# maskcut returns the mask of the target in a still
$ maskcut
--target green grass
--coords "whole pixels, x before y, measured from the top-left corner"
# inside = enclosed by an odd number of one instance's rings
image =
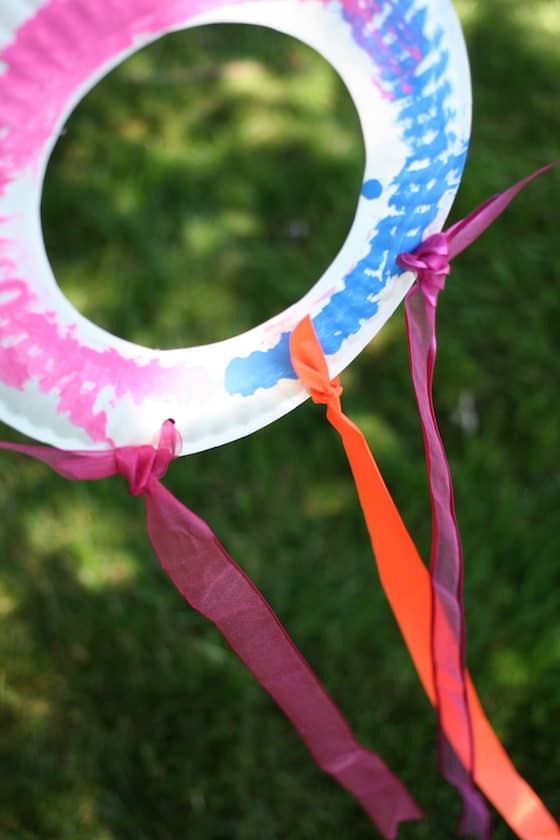
[[[303,840],[374,837],[375,831],[357,805],[316,769],[288,724],[211,628],[185,605],[160,571],[144,536],[142,507],[117,479],[91,485],[66,483],[37,464],[4,454],[1,467],[0,672],[0,836],[5,840]],[[355,110],[335,73],[314,52],[281,35],[249,27],[214,26],[170,36],[127,62],[90,94],[71,119],[49,166],[43,210],[47,248],[63,290],[87,316],[128,339],[167,348],[219,339],[254,325],[302,295],[334,257],[351,223],[363,168],[362,140]],[[534,184],[482,240],[458,260],[440,307],[436,401],[454,475],[465,550],[469,664],[488,713],[518,767],[558,816],[560,763],[556,742],[560,701],[560,620],[558,612],[560,404],[558,208],[560,189],[558,173]],[[434,721],[378,585],[357,502],[340,447],[317,406],[307,406],[243,441],[171,464],[166,484],[208,521],[231,553],[255,580],[366,744],[379,751],[406,782],[428,815],[425,823],[405,826],[400,838],[446,840],[454,835],[460,803],[437,774]],[[559,153],[560,10],[555,0],[518,5],[508,0],[464,0],[460,5],[471,55],[475,106],[472,148],[453,218]],[[402,319],[400,312],[344,375],[346,410],[362,424],[403,515],[425,556],[429,542],[430,521],[420,436],[409,382]],[[456,421],[459,404],[475,405],[478,427],[470,434]],[[496,818],[496,839],[506,840],[512,833]],[[17,437],[2,427],[2,439]]]

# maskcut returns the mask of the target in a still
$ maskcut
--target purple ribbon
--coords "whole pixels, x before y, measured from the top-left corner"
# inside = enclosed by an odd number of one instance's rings
[[[397,262],[402,267],[417,273],[417,286],[430,305],[436,309],[438,293],[444,289],[446,280],[450,272],[448,235],[444,232],[433,235],[420,245],[414,253],[404,253],[399,256]]]
[[[359,744],[346,721],[313,672],[258,589],[227,553],[207,524],[177,500],[160,482],[180,448],[180,437],[171,420],[163,424],[158,446],[125,447],[102,451],[72,452],[41,446],[0,443],[0,449],[15,451],[43,462],[65,478],[75,480],[96,480],[119,474],[127,480],[131,495],[142,497],[145,504],[147,533],[163,569],[189,605],[214,624],[236,654],[289,719],[319,766],[357,799],[384,838],[395,839],[400,821],[421,819],[422,813],[404,786],[377,755]]]
[[[458,789],[464,803],[460,829],[463,834],[471,833],[484,840],[490,835],[490,817],[485,801],[476,788],[473,775],[476,760],[471,718],[465,680],[465,625],[463,603],[463,559],[460,535],[455,513],[452,480],[443,444],[439,433],[433,401],[433,379],[436,355],[436,312],[438,297],[450,272],[450,260],[467,248],[499,216],[522,189],[541,175],[558,165],[558,161],[536,171],[504,192],[493,196],[465,218],[443,232],[432,235],[412,253],[402,253],[397,260],[399,265],[416,273],[417,277],[405,300],[405,316],[411,373],[423,434],[431,501],[433,529],[430,562],[432,594],[432,623],[431,646],[439,728],[439,753],[441,770],[446,779]],[[451,746],[444,732],[454,733],[455,750]],[[456,643],[449,645],[449,629]]]

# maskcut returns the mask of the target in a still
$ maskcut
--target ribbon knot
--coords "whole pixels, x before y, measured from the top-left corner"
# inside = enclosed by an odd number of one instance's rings
[[[290,337],[290,348],[297,342],[297,353],[291,351],[291,359],[296,375],[306,387],[314,403],[340,408],[340,397],[343,391],[338,376],[331,380],[326,360],[321,347],[317,339],[311,320],[308,315],[298,325]]]
[[[170,463],[177,455],[181,447],[181,439],[172,420],[168,420],[163,424],[157,448],[147,445],[135,447],[123,447],[115,450],[115,455],[117,470],[128,482],[130,495],[135,496],[143,495],[148,492],[152,481],[161,479],[165,474]]]
[[[446,232],[441,232],[432,235],[427,239],[412,253],[406,252],[399,255],[396,262],[402,267],[417,272],[417,285],[427,301],[435,307],[439,292],[444,289],[446,278],[450,272],[450,264],[449,241]]]
[[[314,387],[310,388],[310,395],[314,403],[327,405],[334,404],[338,405],[340,402],[340,398],[343,392],[342,386],[338,377],[336,377],[332,380],[326,379],[320,383],[319,387]]]

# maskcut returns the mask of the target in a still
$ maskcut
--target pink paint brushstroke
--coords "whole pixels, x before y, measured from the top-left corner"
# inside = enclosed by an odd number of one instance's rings
[[[0,77],[0,124],[10,129],[0,141],[0,182],[10,179],[36,158],[54,132],[59,119],[76,91],[95,73],[116,56],[130,49],[141,35],[156,35],[222,3],[215,0],[168,0],[164,5],[157,0],[121,0],[117,3],[110,0],[51,0],[20,27],[13,42],[0,53],[0,59],[8,68]]]
[[[1,292],[10,296],[0,304],[0,324],[6,319],[9,326],[2,329],[2,334],[14,337],[14,343],[1,349],[0,358],[0,379],[8,386],[21,390],[30,379],[35,378],[42,393],[54,392],[58,393],[58,411],[67,415],[76,426],[86,429],[93,441],[114,444],[106,434],[107,416],[105,411],[95,411],[95,403],[104,388],[112,388],[114,402],[128,395],[138,404],[162,388],[171,391],[179,385],[179,378],[177,368],[163,368],[155,359],[143,364],[123,357],[113,349],[98,351],[82,345],[76,337],[74,324],[62,331],[55,312],[33,312],[32,308],[35,301],[26,283],[19,279],[1,283]]]
[[[414,61],[413,69],[408,72],[414,73],[417,66],[422,60],[423,56],[421,50],[414,43],[405,20],[390,3],[380,3],[375,0],[342,0],[342,5],[345,11],[354,18],[362,21],[363,25],[376,44],[376,56],[381,64],[388,68],[396,79],[401,78],[399,84],[402,93],[408,95],[413,92],[413,88],[403,75],[403,70],[399,63],[392,53],[389,45],[378,28],[370,26],[373,16],[381,17],[388,11],[395,23],[387,22],[387,29],[393,39]],[[394,93],[386,89],[382,80],[378,79],[373,82],[384,99],[391,100],[395,98]],[[329,0],[323,0],[324,4],[328,6]]]
[[[156,0],[51,0],[19,28],[14,41],[0,53],[0,60],[8,67],[0,77],[0,126],[8,128],[0,137],[0,195],[21,171],[36,161],[55,131],[59,120],[78,89],[102,66],[131,47],[139,36],[157,34],[219,4],[216,0],[170,0],[163,6]],[[87,432],[93,441],[112,443],[107,436],[107,413],[94,407],[98,396],[108,386],[113,389],[114,401],[128,395],[137,405],[156,394],[174,392],[200,376],[200,371],[185,368],[184,363],[165,369],[156,359],[143,363],[122,357],[116,349],[98,351],[83,345],[75,335],[75,326],[61,327],[55,311],[43,311],[27,282],[13,275],[14,263],[5,258],[0,266],[6,279],[0,282],[0,341],[14,338],[14,343],[0,349],[0,380],[10,387],[22,390],[27,382],[37,378],[41,392],[58,394],[57,410]],[[0,241],[0,250],[6,253],[10,242]],[[7,302],[2,303],[2,293],[10,293]]]

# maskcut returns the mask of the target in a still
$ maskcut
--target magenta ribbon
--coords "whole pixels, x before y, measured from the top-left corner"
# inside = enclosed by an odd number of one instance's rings
[[[450,261],[469,246],[500,215],[523,188],[559,163],[558,161],[540,169],[503,192],[493,196],[465,218],[444,231],[430,236],[412,253],[403,253],[396,259],[399,265],[416,273],[417,277],[405,300],[405,317],[411,374],[423,433],[431,502],[433,527],[430,564],[432,595],[432,623],[431,648],[439,727],[439,746],[440,766],[444,776],[460,793],[464,804],[459,831],[485,839],[490,836],[490,817],[485,801],[476,788],[473,775],[476,760],[472,727],[465,680],[465,624],[463,604],[463,559],[460,535],[455,513],[452,479],[437,423],[432,394],[436,349],[436,312],[438,297],[450,272]],[[456,751],[451,746],[444,732],[455,733]],[[449,645],[449,629],[456,643]]]
[[[189,605],[214,624],[237,655],[292,723],[319,767],[334,778],[358,800],[384,838],[395,838],[400,821],[421,819],[421,812],[405,788],[377,755],[359,745],[348,724],[307,663],[258,589],[229,556],[207,524],[178,501],[160,482],[180,448],[180,436],[169,419],[163,425],[158,446],[125,447],[99,452],[73,452],[38,446],[0,443],[0,448],[18,452],[44,462],[64,478],[75,480],[95,480],[119,474],[126,477],[131,495],[142,496],[145,504],[147,533],[163,569]]]

